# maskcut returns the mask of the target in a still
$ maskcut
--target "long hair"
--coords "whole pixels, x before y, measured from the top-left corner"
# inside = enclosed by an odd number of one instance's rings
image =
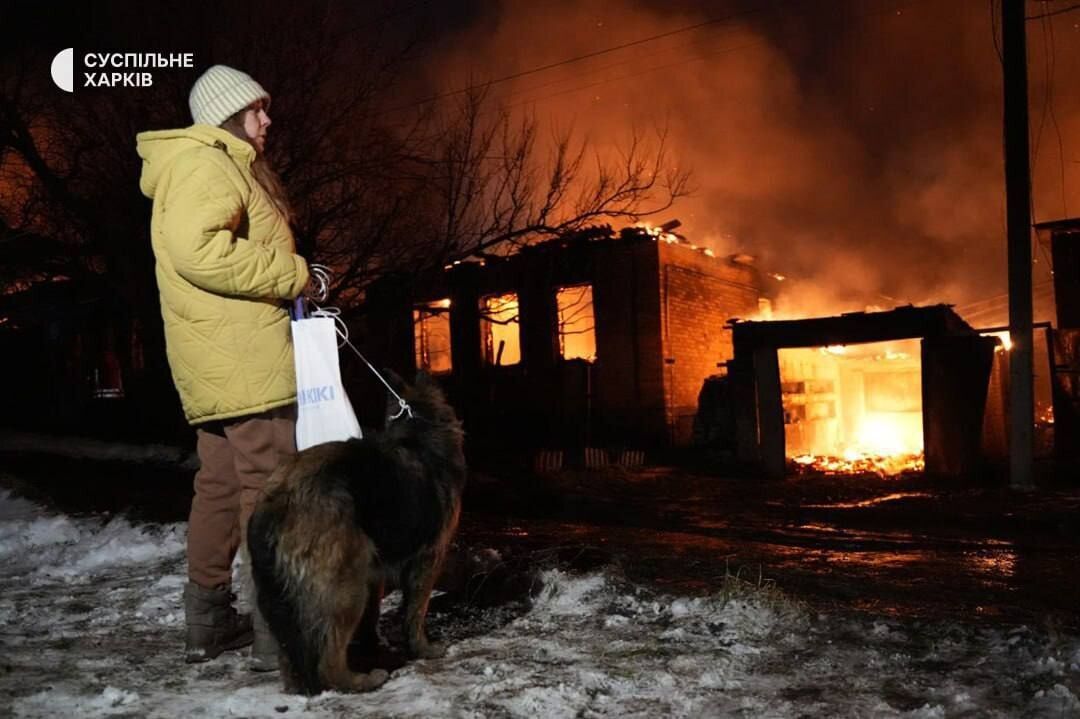
[[[271,168],[263,153],[257,150],[255,159],[252,165],[252,173],[261,186],[267,193],[275,206],[291,226],[294,224],[295,215],[289,202],[284,186],[276,172]],[[251,143],[244,129],[244,114],[248,108],[244,108],[221,123],[221,127],[240,139]]]

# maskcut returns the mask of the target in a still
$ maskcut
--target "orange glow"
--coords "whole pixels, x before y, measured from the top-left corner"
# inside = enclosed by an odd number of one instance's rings
[[[982,336],[989,336],[998,338],[1002,344],[996,349],[999,351],[1003,350],[1008,351],[1012,349],[1012,345],[1011,336],[1008,330],[1004,330],[984,333]]]
[[[674,234],[663,230],[646,222],[638,222],[635,226],[643,229],[651,236],[655,239],[661,241],[671,244],[679,244],[679,238]]]
[[[592,288],[590,284],[559,288],[556,294],[558,314],[558,335],[561,355],[563,359],[582,359],[591,362],[596,360],[596,343]]]
[[[771,320],[773,317],[773,307],[771,299],[759,297],[758,302],[758,319],[765,321]]]
[[[922,401],[918,340],[815,348],[781,349],[779,353],[784,410],[787,457],[799,465],[830,473],[867,472],[889,475],[923,467]]]
[[[417,368],[433,373],[444,373],[452,371],[450,323],[449,299],[415,305],[413,313],[414,327],[414,355]]]
[[[798,465],[812,471],[827,474],[876,474],[882,476],[894,476],[910,471],[922,471],[925,466],[923,454],[879,456],[865,456],[848,459],[838,457],[814,455],[801,455],[790,458]]]
[[[1052,403],[1038,402],[1036,402],[1035,413],[1036,425],[1054,425],[1054,409]]]
[[[518,297],[516,293],[486,296],[481,299],[481,328],[485,363],[490,365],[505,366],[517,364],[521,361],[520,342]]]

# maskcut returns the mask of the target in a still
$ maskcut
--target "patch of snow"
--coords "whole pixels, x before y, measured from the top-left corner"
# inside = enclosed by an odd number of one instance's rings
[[[598,575],[576,582],[563,581],[567,576],[558,570],[551,570],[545,578],[544,588],[535,602],[536,610],[552,615],[579,615],[588,611],[587,600],[594,598],[596,594],[604,589],[604,578]]]
[[[125,519],[116,518],[103,525],[95,518],[72,518],[60,515],[50,516],[42,509],[23,499],[12,498],[9,493],[0,493],[0,564],[7,573],[15,575],[31,574],[30,583],[62,577],[69,581],[91,581],[97,573],[124,565],[133,566],[174,559],[183,553],[185,542],[185,524],[135,526]]]
[[[55,707],[63,707],[63,713],[69,716],[109,716],[117,714],[125,714],[130,715],[140,698],[137,693],[107,685],[98,695],[68,695],[62,691],[44,691],[29,696],[20,705],[23,710],[30,708],[46,711],[51,707],[56,716]]]
[[[501,621],[483,621],[503,610],[470,608],[473,630],[435,612],[428,618],[434,634],[453,635],[446,658],[406,663],[379,691],[359,696],[330,692],[311,699],[283,694],[276,675],[251,674],[241,653],[228,653],[204,665],[185,665],[182,660],[183,525],[135,525],[123,520],[56,517],[5,494],[0,499],[0,715],[34,718],[61,716],[295,716],[333,718],[352,716],[593,717],[862,716],[932,719],[954,716],[1004,717],[1080,717],[1080,637],[1063,631],[816,613],[753,588],[698,597],[669,596],[630,583],[607,571],[576,575],[553,569],[542,574],[543,589],[529,610]],[[384,613],[401,602],[397,592],[384,602]]]
[[[125,519],[116,518],[95,532],[87,533],[74,543],[64,543],[52,562],[38,569],[38,575],[61,578],[71,581],[85,581],[104,569],[114,569],[120,566],[130,566],[174,558],[185,550],[185,529],[184,525],[171,525],[163,527],[135,527]]]
[[[1080,701],[1074,691],[1061,684],[1054,684],[1050,689],[1036,691],[1033,707],[1043,712],[1045,716],[1052,716],[1071,717],[1080,716]]]
[[[81,532],[71,519],[61,516],[32,519],[16,519],[0,520],[0,561],[34,561],[41,551],[53,545],[75,545],[81,538]]]

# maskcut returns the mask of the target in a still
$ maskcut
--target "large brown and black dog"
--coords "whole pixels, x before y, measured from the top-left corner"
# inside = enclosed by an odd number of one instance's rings
[[[421,372],[414,386],[401,388],[413,414],[389,422],[385,431],[372,438],[322,444],[303,451],[274,472],[248,526],[248,543],[258,606],[280,647],[282,676],[287,690],[312,695],[324,690],[365,691],[379,687],[388,677],[382,669],[360,674],[349,669],[346,658],[348,645],[356,632],[359,641],[373,647],[385,579],[396,580],[403,593],[404,634],[410,656],[426,658],[441,656],[444,648],[428,642],[424,625],[429,598],[449,542],[456,528],[465,476],[462,426],[435,382]]]

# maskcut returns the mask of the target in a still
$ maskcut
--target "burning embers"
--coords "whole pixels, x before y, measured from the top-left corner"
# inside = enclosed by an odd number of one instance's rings
[[[812,348],[779,349],[782,401],[784,413],[786,456],[797,468],[829,473],[874,473],[882,475],[895,475],[906,471],[923,469],[923,439],[920,349],[918,340],[897,341]]]
[[[818,474],[873,474],[890,477],[909,472],[921,472],[925,469],[924,457],[921,452],[914,454],[884,455],[858,455],[854,453],[845,453],[845,457],[838,457],[814,455],[801,455],[790,459],[797,469]]]

